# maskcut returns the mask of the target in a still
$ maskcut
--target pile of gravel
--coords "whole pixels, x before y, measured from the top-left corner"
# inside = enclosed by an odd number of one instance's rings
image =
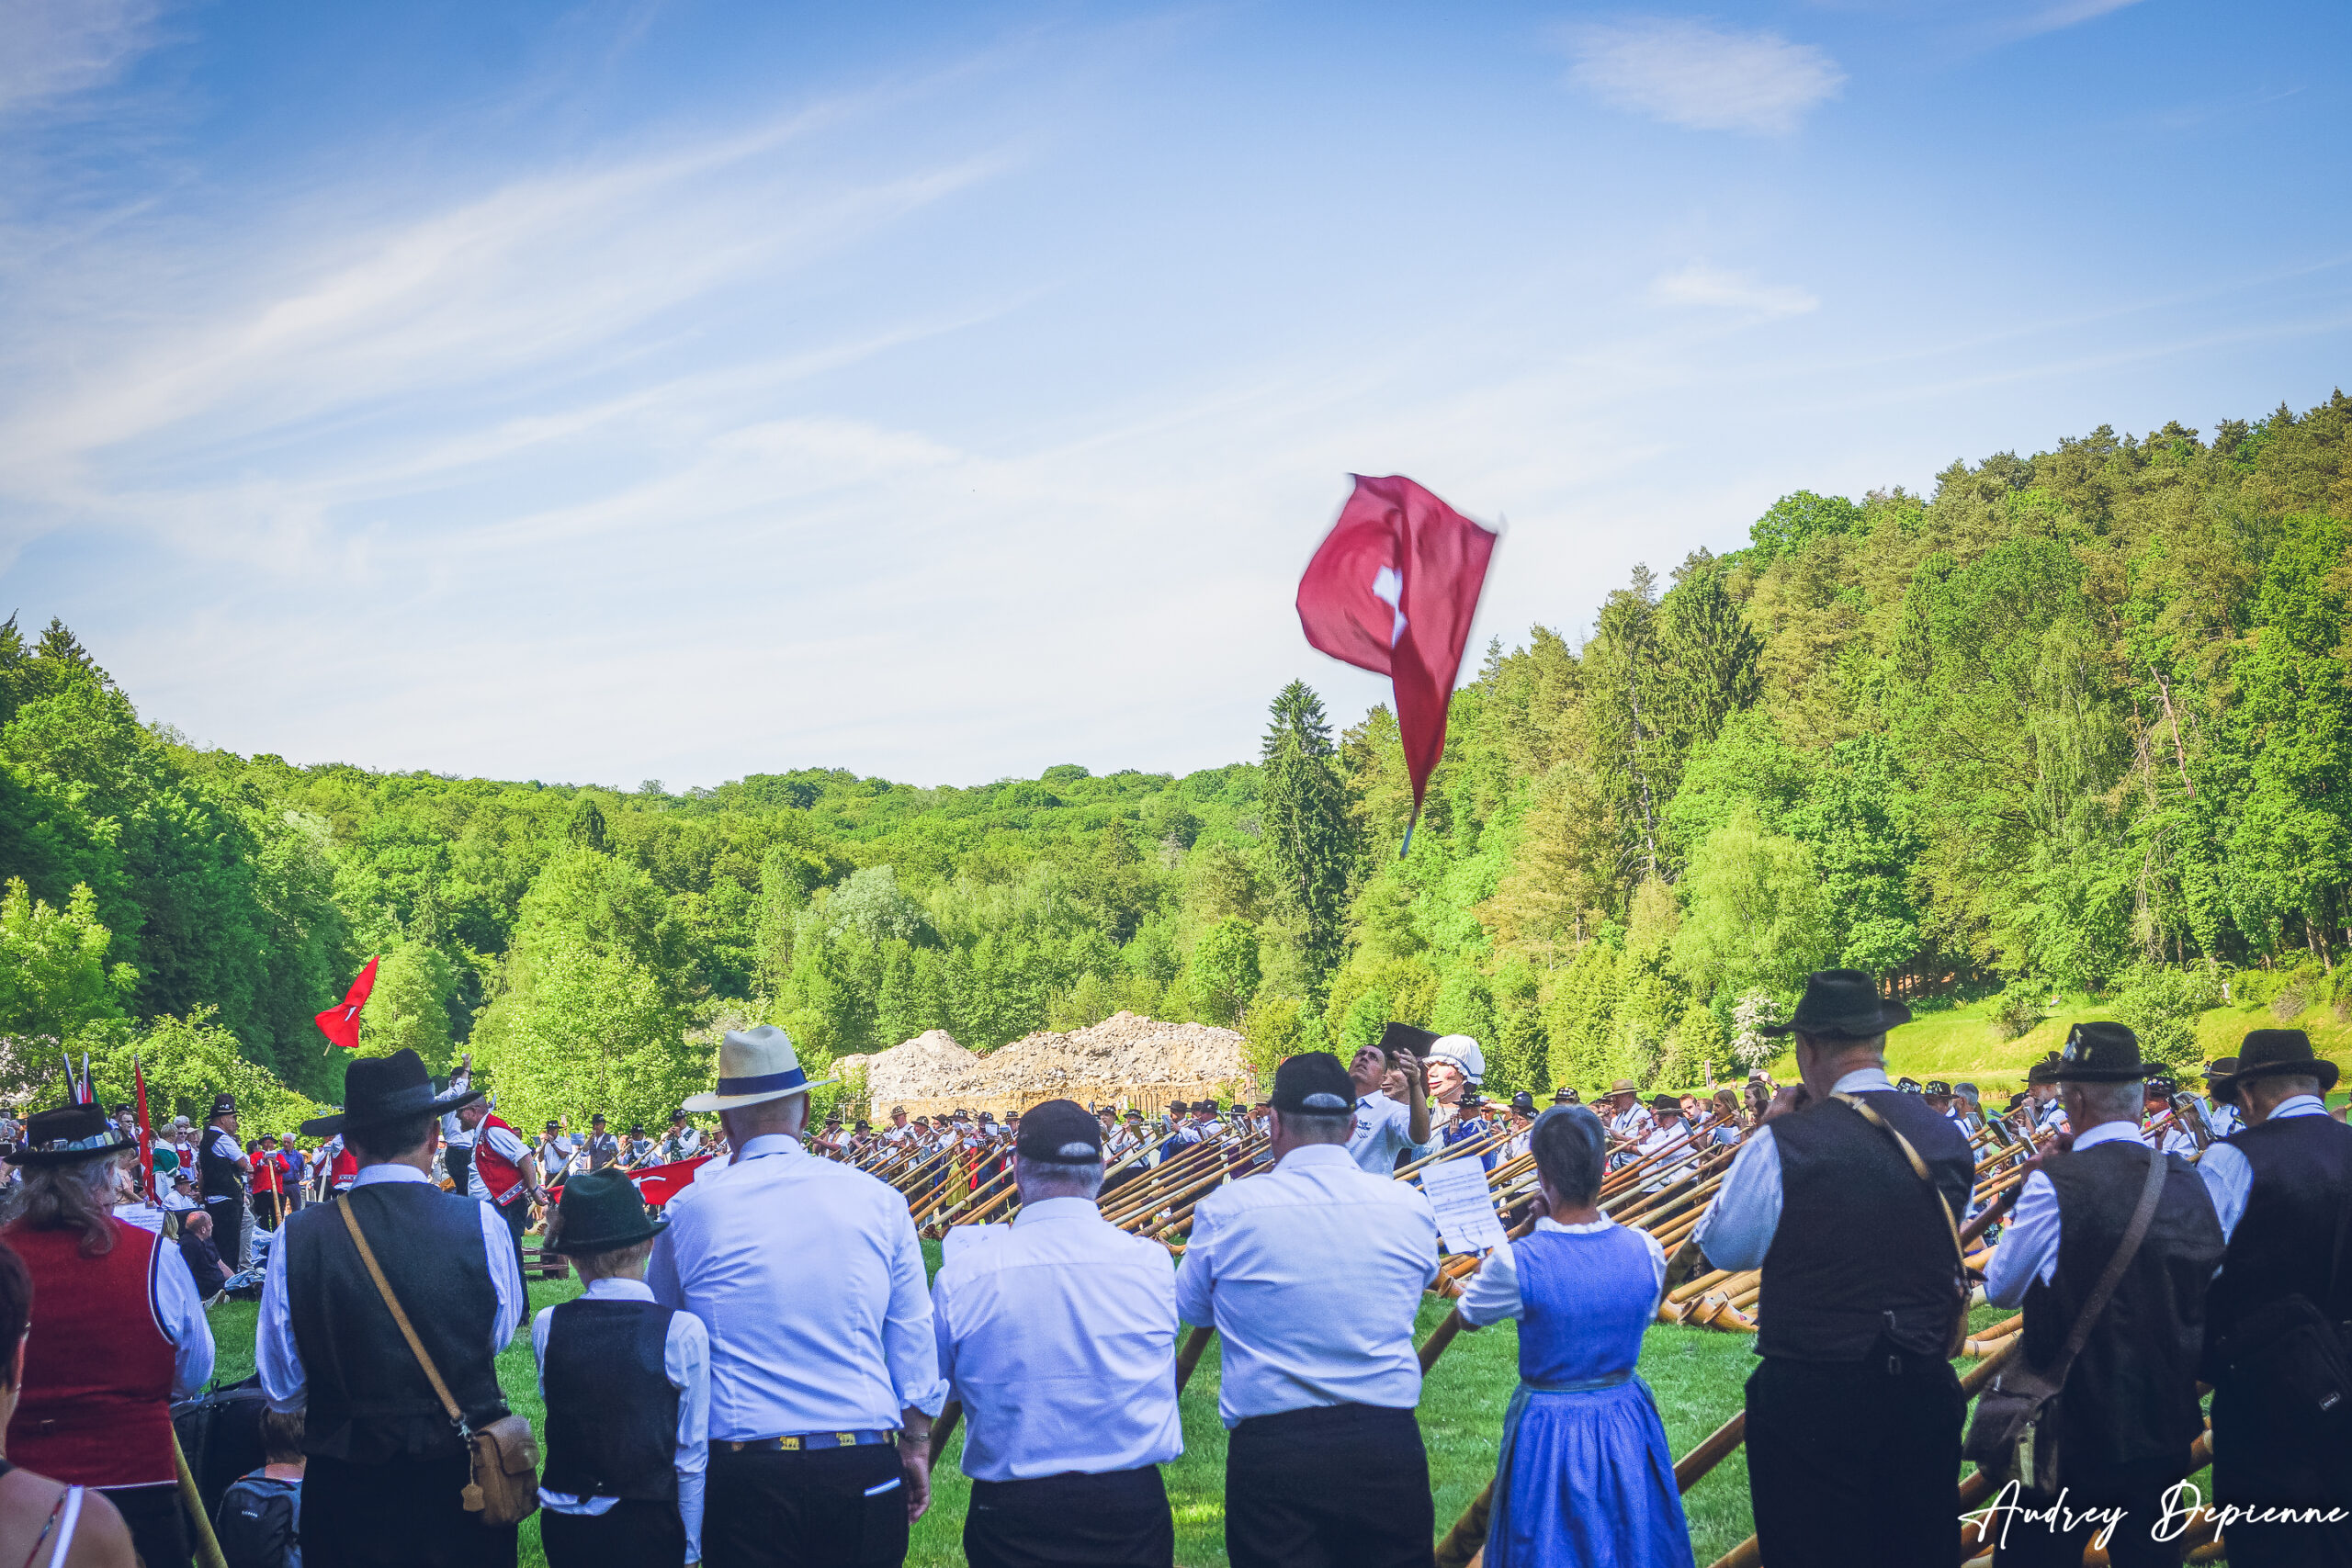
[[[866,1097],[873,1105],[954,1099],[978,1104],[1023,1103],[1058,1096],[1095,1101],[1132,1093],[1250,1083],[1240,1033],[1197,1023],[1156,1021],[1123,1011],[1093,1026],[1063,1033],[1038,1032],[984,1055],[967,1051],[943,1031],[933,1031],[888,1050],[854,1059],[863,1066]]]

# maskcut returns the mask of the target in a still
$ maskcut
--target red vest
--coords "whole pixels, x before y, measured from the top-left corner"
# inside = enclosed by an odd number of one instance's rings
[[[523,1185],[523,1178],[519,1167],[500,1156],[492,1148],[489,1134],[492,1128],[502,1129],[519,1137],[512,1127],[493,1113],[485,1117],[479,1125],[473,1148],[472,1168],[479,1174],[492,1204],[503,1206]]]
[[[347,1146],[339,1149],[329,1164],[330,1186],[334,1191],[348,1190],[354,1183],[359,1168],[356,1156]]]
[[[169,1483],[176,1479],[169,1410],[175,1355],[157,1322],[152,1301],[152,1269],[183,1266],[177,1256],[163,1252],[156,1235],[111,1220],[116,1245],[100,1258],[81,1255],[79,1232],[9,1226],[4,1238],[25,1261],[34,1287],[22,1395],[7,1430],[6,1451],[11,1463],[68,1483],[107,1487]]]

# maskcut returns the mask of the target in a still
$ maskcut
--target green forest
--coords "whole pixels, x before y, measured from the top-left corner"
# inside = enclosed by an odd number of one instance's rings
[[[2338,969],[2352,921],[2352,402],[2124,437],[2105,427],[2042,453],[1953,463],[1927,494],[1785,495],[1753,523],[1747,548],[1640,570],[1594,607],[1581,640],[1545,626],[1493,645],[1453,702],[1449,744],[1408,855],[1398,855],[1411,803],[1389,711],[1342,728],[1303,682],[1272,695],[1259,756],[1183,777],[1057,765],[1038,778],[929,789],[809,767],[684,791],[467,779],[227,754],[150,722],[64,624],[0,629],[0,1089],[21,1100],[52,1097],[60,1050],[90,1055],[107,1099],[127,1092],[135,1051],[156,1095],[185,1111],[222,1086],[246,1096],[256,1132],[338,1098],[342,1063],[312,1024],[371,953],[383,955],[362,1049],[415,1048],[438,1068],[469,1050],[518,1123],[554,1113],[654,1121],[709,1077],[716,1031],[733,1019],[783,1023],[813,1067],[941,1027],[975,1050],[1126,1010],[1237,1026],[1256,1060],[1369,1038],[1390,1018],[1476,1035],[1487,1046],[1489,1090],[1631,1077],[1679,1088],[1770,1055],[1756,1029],[1786,1010],[1812,967],[1860,966],[1920,1000],[1991,998],[2021,1034],[2057,992],[2099,996],[2169,1060],[2194,1053],[2188,1021],[2235,979],[2352,1009]]]

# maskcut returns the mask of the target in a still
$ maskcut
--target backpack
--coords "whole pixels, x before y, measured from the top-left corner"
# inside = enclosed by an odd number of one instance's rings
[[[256,1374],[243,1381],[178,1403],[170,1410],[175,1433],[206,1507],[216,1509],[227,1489],[236,1481],[264,1465],[265,1454],[259,1422],[266,1402]]]
[[[258,1469],[232,1483],[221,1499],[215,1521],[215,1531],[227,1568],[300,1568],[301,1551],[298,1541],[300,1483],[269,1478]]]

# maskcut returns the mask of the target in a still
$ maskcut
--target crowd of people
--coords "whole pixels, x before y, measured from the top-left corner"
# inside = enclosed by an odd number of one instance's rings
[[[1980,1405],[1966,1451],[2003,1485],[1981,1513],[2004,1564],[2076,1563],[2093,1534],[2117,1565],[2177,1562],[2177,1483],[2206,1442],[2233,1563],[2352,1562],[2352,1379],[2345,1364],[2352,1133],[2324,1103],[2338,1072],[2295,1030],[2257,1030],[2185,1095],[2110,1021],[2078,1023],[2009,1105],[1987,1108],[1973,1085],[1891,1079],[1884,1041],[1909,1015],[1859,972],[1816,974],[1789,1025],[1799,1077],[1645,1098],[1631,1081],[1487,1103],[1478,1043],[1397,1025],[1347,1061],[1316,1051],[1283,1061],[1261,1100],[1134,1108],[1073,1103],[811,1126],[811,1082],[780,1029],[729,1032],[715,1082],[657,1134],[549,1123],[534,1141],[503,1122],[466,1067],[437,1082],[412,1052],[351,1064],[342,1109],[271,1140],[243,1140],[230,1096],[144,1146],[170,1201],[140,1190],[140,1137],[86,1096],[4,1127],[14,1177],[0,1247],[0,1336],[15,1335],[0,1492],[0,1562],[176,1568],[192,1561],[169,1410],[210,1382],[215,1350],[203,1303],[243,1273],[259,1291],[255,1350],[268,1461],[232,1488],[213,1521],[223,1545],[310,1566],[513,1564],[520,1518],[536,1510],[551,1565],[899,1563],[950,1421],[964,1424],[965,1555],[975,1565],[1170,1565],[1175,1527],[1159,1468],[1183,1451],[1178,1393],[1211,1330],[1227,1450],[1225,1546],[1239,1568],[1432,1563],[1437,1528],[1420,1426],[1416,1316],[1442,1256],[1430,1198],[1396,1171],[1436,1156],[1532,1161],[1536,1196],[1510,1240],[1483,1256],[1454,1309],[1468,1332],[1515,1321],[1521,1381],[1504,1406],[1484,1560],[1495,1568],[1692,1562],[1674,1458],[1637,1359],[1666,1292],[1702,1269],[1760,1271],[1757,1368],[1745,1390],[1748,1490],[1764,1564],[1953,1562],[1966,1401],[1951,1362],[1972,1301],[1965,1235],[1996,1234],[1981,1299],[2023,1309],[2020,1348]],[[1102,1217],[1109,1184],[1210,1143],[1228,1147],[1226,1179],[1199,1199],[1182,1253]],[[1013,1220],[927,1273],[910,1202],[928,1189],[876,1171],[1013,1190]],[[1722,1184],[1676,1255],[1602,1210],[1605,1179],[1657,1190],[1706,1161]],[[583,1283],[577,1298],[530,1313],[519,1240],[532,1208]],[[499,1383],[496,1357],[526,1326],[545,1413],[542,1453]],[[1985,1213],[1975,1144],[2030,1156]],[[638,1190],[650,1168],[693,1163],[657,1211]]]

